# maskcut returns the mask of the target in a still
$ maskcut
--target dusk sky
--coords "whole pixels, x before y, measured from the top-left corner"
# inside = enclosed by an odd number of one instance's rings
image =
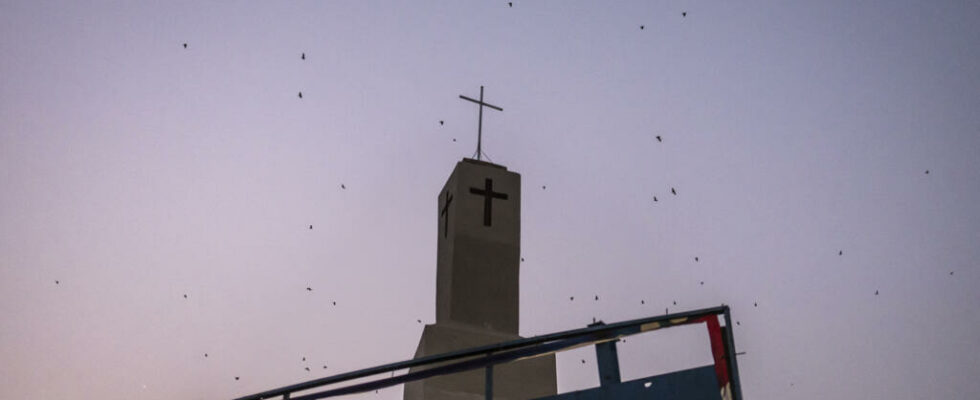
[[[457,96],[477,97],[483,84],[487,101],[505,110],[484,112],[483,149],[492,161],[522,175],[521,335],[528,336],[583,327],[595,318],[611,322],[726,304],[731,305],[743,394],[749,399],[980,399],[980,89],[980,3],[973,1],[513,1],[461,1],[117,2],[0,0],[0,399],[214,399],[229,398],[412,357],[424,325],[434,323],[438,194],[456,163],[476,150],[477,107]],[[707,364],[712,359],[703,326],[654,331],[619,345],[624,380]],[[593,348],[580,348],[557,356],[560,392],[598,385]],[[401,386],[348,398],[401,399]]]

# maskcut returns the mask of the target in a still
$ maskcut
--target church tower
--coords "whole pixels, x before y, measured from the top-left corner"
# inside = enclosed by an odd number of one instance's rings
[[[437,258],[436,323],[424,327],[415,358],[510,340],[519,339],[520,195],[520,175],[500,165],[473,159],[464,159],[458,163],[438,196],[438,243]],[[494,367],[494,397],[504,399],[527,399],[557,394],[555,356],[549,355]],[[404,390],[406,400],[467,399],[484,398],[484,370],[476,370],[407,383]]]

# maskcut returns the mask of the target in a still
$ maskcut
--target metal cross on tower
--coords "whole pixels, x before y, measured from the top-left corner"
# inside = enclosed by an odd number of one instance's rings
[[[492,105],[483,101],[483,91],[484,87],[482,85],[480,88],[480,96],[479,101],[462,95],[458,96],[462,99],[470,101],[479,104],[478,141],[476,154],[477,160],[481,160],[482,151],[481,147],[482,139],[482,111],[484,106],[495,109],[502,112],[503,110],[502,108]]]

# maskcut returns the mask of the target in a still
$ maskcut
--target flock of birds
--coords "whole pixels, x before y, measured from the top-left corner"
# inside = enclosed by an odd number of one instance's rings
[[[312,372],[306,357],[304,355],[301,360],[303,371]],[[657,135],[653,138],[659,143],[663,143],[664,139],[662,135]],[[305,52],[300,52],[299,59],[304,62],[307,58]],[[678,195],[676,188],[670,186],[670,193],[674,196]],[[299,99],[303,99],[303,91],[298,91],[297,96]],[[340,183],[340,190],[347,190],[345,183]],[[438,120],[439,126],[445,126],[445,120]],[[680,17],[685,18],[689,15],[683,10]],[[659,198],[654,194],[651,201],[658,202]],[[305,290],[312,293],[314,289],[308,285]],[[597,293],[592,300],[598,302],[600,299]],[[183,49],[188,49],[188,42],[182,43]],[[204,352],[202,358],[209,358],[209,353]],[[645,299],[640,299],[640,305],[646,305]],[[696,262],[700,261],[699,255],[692,258]],[[665,314],[669,314],[670,307],[665,307]],[[514,7],[514,2],[508,2],[508,7]],[[838,256],[843,256],[843,250],[838,250]],[[60,285],[61,280],[54,280],[55,285]],[[576,296],[569,296],[569,301],[574,301]],[[417,319],[417,324],[423,324],[423,319]],[[322,364],[322,370],[328,369],[328,365]],[[234,376],[234,381],[239,381],[241,376]],[[873,295],[878,296],[880,292],[877,288]],[[757,301],[753,303],[753,307],[758,307],[759,303]],[[678,301],[673,300],[671,305],[676,306]],[[640,25],[639,29],[644,30],[646,25]],[[314,226],[310,224],[307,229],[313,230]],[[184,293],[183,298],[188,300],[188,294]],[[930,170],[924,170],[926,175],[930,174]],[[337,305],[337,301],[331,301],[333,306]],[[699,285],[703,286],[705,282],[700,280]],[[736,320],[736,325],[741,326],[740,321]],[[541,189],[546,190],[546,186],[542,184]],[[581,359],[582,364],[586,363],[586,359]],[[522,256],[519,261],[524,262],[525,260]],[[955,271],[950,271],[949,275],[953,275]],[[593,316],[593,323],[596,323],[596,318]],[[452,138],[453,143],[457,141],[456,138]],[[620,340],[625,342],[625,338]],[[744,354],[742,351],[739,355]]]

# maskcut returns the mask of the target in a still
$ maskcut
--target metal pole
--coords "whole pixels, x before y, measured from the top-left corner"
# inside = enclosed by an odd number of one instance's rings
[[[482,120],[483,98],[484,88],[481,84],[480,91],[480,95],[478,131],[478,143],[477,156],[477,160],[481,160],[482,152],[481,148],[482,138]]]
[[[492,400],[493,396],[493,366],[492,364],[485,367],[485,400]]]
[[[729,306],[724,306],[724,314],[726,329],[725,339],[729,354],[726,355],[732,388],[733,396],[734,400],[743,400],[740,388],[740,382],[738,372],[736,352],[733,335],[734,327],[731,322],[730,311]]]

